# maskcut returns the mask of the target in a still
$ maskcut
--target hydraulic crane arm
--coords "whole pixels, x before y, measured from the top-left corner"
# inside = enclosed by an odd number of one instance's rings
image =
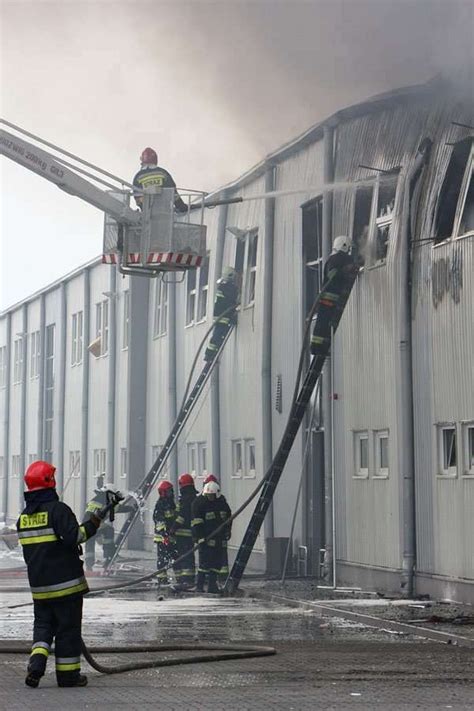
[[[51,182],[67,193],[78,197],[111,216],[119,223],[131,225],[139,223],[141,219],[140,213],[134,211],[104,191],[66,167],[50,153],[0,128],[0,153]]]

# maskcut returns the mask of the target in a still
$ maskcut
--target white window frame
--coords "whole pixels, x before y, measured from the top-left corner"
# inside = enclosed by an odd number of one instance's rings
[[[188,442],[187,445],[187,470],[195,479],[197,476],[199,464],[198,461],[198,453],[197,442]]]
[[[100,338],[100,355],[97,357],[102,357],[107,355],[109,350],[109,304],[108,299],[103,300],[103,301],[96,303],[96,338]]]
[[[358,431],[354,431],[353,435],[354,447],[354,471],[353,478],[360,479],[369,479],[370,464],[369,457],[370,457],[369,434],[368,430],[360,430]],[[367,467],[361,467],[361,442],[366,441],[367,453]]]
[[[19,478],[20,474],[20,460],[21,458],[19,454],[15,455],[12,455],[11,460],[12,465],[12,469],[11,478],[15,479]]]
[[[198,323],[205,321],[207,317],[209,289],[209,253],[207,253],[204,261],[198,269],[198,272],[196,277],[197,291],[196,307],[195,322]]]
[[[388,428],[383,430],[374,430],[373,436],[374,452],[374,478],[381,479],[388,479],[389,477],[390,465],[389,467],[390,456],[389,433]],[[381,456],[380,445],[382,440],[387,440],[387,467],[381,467]]]
[[[188,270],[186,276],[186,280],[185,321],[185,326],[189,327],[194,325],[196,316],[198,278],[197,270]],[[190,283],[191,279],[194,279],[194,286],[190,288],[191,284]]]
[[[197,442],[198,466],[197,479],[204,479],[207,475],[207,442]]]
[[[258,249],[258,227],[249,231],[246,239],[246,243],[244,261],[243,290],[243,307],[248,308],[253,307],[255,302],[257,279]],[[255,263],[252,262],[252,255],[254,252],[254,244],[255,246]]]
[[[453,239],[462,238],[474,234],[474,230],[459,234],[459,232],[461,225],[461,221],[465,206],[465,204],[471,180],[474,179],[474,141],[471,146],[470,154],[467,163],[459,195],[458,200],[453,227]]]
[[[462,422],[462,440],[463,462],[463,477],[467,478],[471,477],[474,478],[474,421]],[[472,452],[471,449],[471,444],[470,440],[472,436]]]
[[[206,264],[194,270],[188,270],[186,277],[185,327],[190,327],[196,324],[204,322],[207,318],[208,306],[209,284],[209,253],[206,257]],[[189,282],[191,278],[195,279],[194,286],[191,290]],[[194,272],[193,276],[190,272]]]
[[[24,350],[24,346],[23,335],[14,340],[14,360],[13,381],[13,385],[17,385],[22,383],[23,366]]]
[[[7,346],[1,346],[0,349],[0,388],[6,387],[7,381],[6,375],[7,375]]]
[[[242,439],[231,440],[232,469],[231,478],[238,479],[243,478],[244,468],[244,443]],[[238,468],[238,463],[240,463],[240,468]],[[240,452],[240,455],[237,453]]]
[[[154,304],[153,327],[153,338],[158,338],[167,334],[168,308],[168,283],[162,279],[158,279],[155,283],[155,297]]]
[[[126,479],[128,475],[128,448],[122,447],[120,450],[120,472],[119,477],[122,479]]]
[[[71,367],[82,363],[83,357],[83,311],[79,311],[71,314]]]
[[[80,450],[69,450],[69,476],[71,479],[80,478],[81,474],[81,454]]]
[[[244,439],[244,479],[256,479],[256,445],[254,439]],[[251,467],[251,451],[253,448],[253,452],[254,468]]]
[[[161,452],[163,448],[162,444],[158,445],[151,445],[151,456],[152,458],[150,466],[153,466],[156,460]],[[162,479],[169,479],[169,463],[167,463],[165,467],[161,470],[160,477]]]
[[[94,461],[94,478],[102,477],[106,478],[106,468],[107,462],[106,449],[102,448],[98,449],[94,449],[93,453]]]
[[[127,350],[129,346],[130,332],[130,293],[128,289],[123,292],[123,310],[122,333],[122,350]]]
[[[40,360],[40,331],[38,330],[30,333],[30,380],[34,379],[39,378]]]
[[[456,478],[458,473],[459,451],[459,441],[456,423],[439,423],[437,426],[436,440],[437,446],[437,461],[438,477],[445,478]],[[456,466],[445,466],[445,455],[447,454],[445,450],[445,432],[450,431],[454,432],[456,451]]]

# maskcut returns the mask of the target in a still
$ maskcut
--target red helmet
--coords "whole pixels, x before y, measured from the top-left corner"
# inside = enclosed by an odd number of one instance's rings
[[[160,496],[165,496],[169,491],[173,489],[173,486],[170,481],[164,480],[159,483],[157,489]]]
[[[187,486],[194,486],[194,479],[191,474],[187,473],[183,473],[185,474],[180,475],[178,480],[178,484],[180,488],[183,488]]]
[[[41,460],[39,460],[30,464],[27,469],[24,478],[28,491],[33,491],[56,487],[55,476],[56,467],[49,463]]]
[[[151,148],[147,146],[143,151],[140,157],[140,162],[145,165],[150,164],[157,165],[158,161],[157,153]]]
[[[219,483],[218,479],[212,474],[208,474],[204,480],[203,485],[204,487],[207,483],[212,482]]]

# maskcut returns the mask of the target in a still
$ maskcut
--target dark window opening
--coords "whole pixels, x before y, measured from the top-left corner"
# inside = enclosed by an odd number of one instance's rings
[[[456,443],[456,432],[455,428],[445,428],[443,431],[443,469],[448,470],[456,467],[457,462]]]
[[[458,201],[468,160],[470,155],[473,138],[469,137],[457,143],[453,148],[452,154],[440,193],[437,209],[434,234],[434,238],[435,242],[439,242],[449,238],[452,236]]]
[[[386,260],[389,236],[393,217],[397,185],[398,173],[393,175],[393,180],[380,183],[378,189],[375,242],[375,257],[377,261]]]
[[[235,270],[241,275],[243,274],[244,268],[245,245],[245,241],[238,239],[236,243],[235,265]]]
[[[368,244],[370,221],[373,195],[374,185],[361,187],[356,190],[353,225],[352,252],[357,264],[363,267],[368,259]]]
[[[471,171],[470,179],[462,214],[458,234],[463,235],[468,233],[474,230],[474,175]]]
[[[309,312],[315,300],[321,289],[322,283],[322,217],[323,201],[322,197],[318,197],[317,199],[304,206],[302,215],[303,241],[303,259],[305,266],[305,314]]]

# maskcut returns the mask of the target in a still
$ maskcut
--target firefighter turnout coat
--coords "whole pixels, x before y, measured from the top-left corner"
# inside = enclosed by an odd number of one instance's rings
[[[25,493],[26,506],[17,522],[17,530],[27,568],[33,600],[47,602],[82,595],[89,591],[83,570],[83,563],[80,557],[80,545],[95,534],[97,530],[96,524],[90,520],[80,525],[71,509],[60,501],[55,489],[43,489]]]

